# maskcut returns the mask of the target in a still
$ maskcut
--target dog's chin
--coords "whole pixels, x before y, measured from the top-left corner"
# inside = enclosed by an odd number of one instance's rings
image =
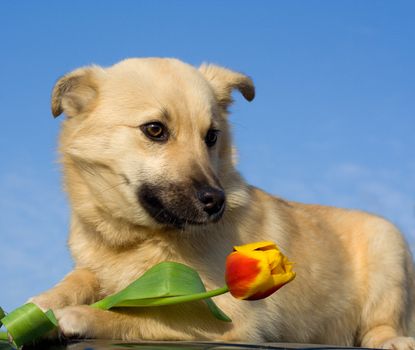
[[[193,218],[182,218],[170,213],[166,212],[165,216],[161,221],[159,217],[152,216],[155,221],[168,227],[174,228],[179,230],[183,230],[190,226],[202,226],[219,221],[220,219],[221,218],[213,219],[211,218],[203,220],[196,220]]]
[[[180,216],[172,211],[165,207],[160,207],[156,208],[152,206],[143,205],[143,203],[141,203],[144,208],[149,215],[158,223],[166,226],[178,229],[185,229],[186,226],[200,226],[218,222],[221,219],[223,212],[210,216],[200,217],[203,215],[194,215],[186,217]]]
[[[138,200],[140,205],[144,208],[148,215],[154,219],[158,223],[170,227],[183,230],[187,226],[200,226],[218,222],[222,218],[225,207],[223,206],[221,210],[213,215],[208,215],[202,208],[198,208],[197,205],[193,204],[191,200],[183,198],[179,203],[175,203],[171,205],[165,205],[159,197],[158,193],[153,191],[146,187],[143,187],[138,193]]]

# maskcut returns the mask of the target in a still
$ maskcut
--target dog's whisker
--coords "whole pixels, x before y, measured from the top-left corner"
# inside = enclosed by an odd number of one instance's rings
[[[154,217],[154,219],[158,220],[156,219],[159,218],[161,214],[162,215],[164,211],[165,213],[165,209],[163,208],[159,210]]]
[[[97,176],[107,184],[110,186],[108,187],[103,189],[99,192],[103,193],[123,185],[128,185],[131,183],[130,182],[126,176],[122,174],[115,174],[109,169],[102,168],[99,172],[91,166],[88,165],[84,163],[81,162],[77,164],[81,169],[87,173],[92,176]],[[123,179],[119,183],[113,184],[105,177],[103,173],[107,173],[107,174],[120,176]]]
[[[106,191],[112,190],[123,185],[128,185],[128,182],[127,181],[123,181],[119,183],[111,186],[102,190],[101,193],[108,192]]]

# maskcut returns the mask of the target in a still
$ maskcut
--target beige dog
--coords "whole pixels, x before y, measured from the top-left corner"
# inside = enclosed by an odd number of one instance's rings
[[[415,348],[415,341],[407,336],[413,328],[414,273],[412,259],[404,240],[396,228],[384,219],[361,212],[289,202],[269,195],[245,183],[234,167],[227,109],[232,100],[231,91],[237,88],[249,102],[254,98],[254,85],[247,76],[213,65],[203,65],[198,69],[174,59],[130,59],[105,69],[95,66],[78,69],[60,79],[53,90],[52,109],[54,116],[65,113],[60,142],[66,189],[73,207],[69,243],[76,267],[58,286],[32,299],[38,306],[55,309],[63,335],[72,336],[122,339],[171,340],[216,340],[257,342],[276,341],[406,349]],[[223,285],[225,259],[234,245],[272,239],[295,264],[296,279],[268,299],[251,302],[237,300],[228,294],[215,298],[218,305],[233,319],[233,323],[224,323],[211,316],[202,302],[155,308],[103,311],[85,306],[125,287],[153,265],[166,260],[182,262],[197,269],[209,290]]]

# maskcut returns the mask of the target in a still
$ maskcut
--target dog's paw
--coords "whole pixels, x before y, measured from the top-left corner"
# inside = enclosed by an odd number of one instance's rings
[[[381,346],[382,349],[401,350],[415,350],[415,339],[411,337],[394,337],[384,342]]]
[[[82,305],[80,306],[71,306],[60,309],[55,312],[56,317],[58,321],[60,332],[60,334],[66,337],[76,337],[78,338],[93,337],[93,333],[91,328],[93,323],[93,319],[92,315],[94,310],[88,306]]]

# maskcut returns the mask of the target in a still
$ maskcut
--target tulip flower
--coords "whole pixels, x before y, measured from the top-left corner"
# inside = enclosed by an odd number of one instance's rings
[[[281,253],[273,242],[258,242],[234,247],[234,252],[229,255],[226,262],[226,283],[231,294],[236,298],[246,300],[255,300],[267,297],[295,278],[295,274],[292,270],[292,263]]]
[[[215,317],[222,321],[231,322],[231,320],[210,298],[229,292],[238,299],[255,300],[267,297],[292,280],[296,276],[292,269],[292,263],[280,252],[275,244],[271,242],[258,242],[234,247],[234,251],[227,257],[225,277],[227,285],[207,292],[198,272],[187,266],[176,262],[162,262],[152,267],[126,288],[91,305],[91,307],[107,310],[116,307],[147,307],[168,305],[204,299],[209,309]],[[57,326],[58,323],[51,309],[45,313],[31,302],[18,308],[6,315],[0,307],[0,324],[5,326],[7,332],[0,332],[0,349],[5,342],[10,340],[14,347],[19,347],[25,344],[29,344]]]

